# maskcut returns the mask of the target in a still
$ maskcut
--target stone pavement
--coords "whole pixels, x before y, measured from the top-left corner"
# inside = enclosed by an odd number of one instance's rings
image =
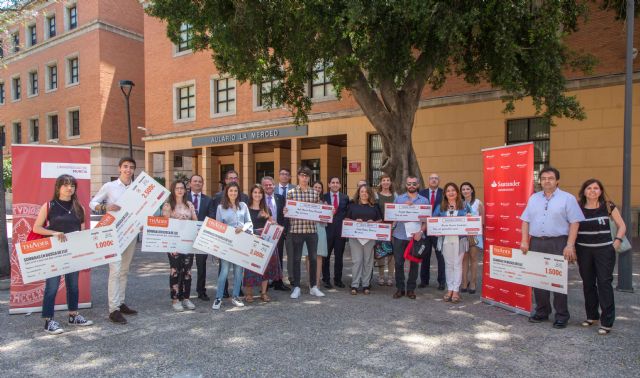
[[[463,302],[454,305],[443,302],[442,293],[432,286],[417,291],[418,300],[392,299],[393,288],[374,285],[371,295],[351,296],[347,289],[325,291],[325,298],[310,297],[306,288],[297,302],[281,292],[270,292],[275,300],[268,304],[257,303],[236,309],[226,299],[220,312],[211,311],[211,302],[193,300],[197,307],[193,312],[176,313],[171,310],[168,286],[168,262],[165,254],[138,253],[134,256],[126,302],[141,312],[124,327],[107,321],[106,296],[107,266],[95,269],[92,276],[93,308],[81,312],[96,323],[92,328],[64,328],[68,331],[60,336],[45,335],[39,314],[8,316],[8,291],[0,291],[0,373],[3,377],[46,376],[84,377],[115,376],[153,377],[268,376],[358,377],[367,376],[445,376],[466,377],[485,376],[610,377],[637,376],[640,363],[640,276],[634,273],[635,293],[616,293],[616,329],[607,337],[597,335],[596,328],[584,329],[579,324],[584,318],[581,284],[575,265],[570,268],[570,309],[572,317],[568,329],[554,330],[550,323],[530,324],[525,317],[482,303],[479,294],[463,296]],[[209,259],[208,290],[212,296],[216,272]],[[350,281],[350,256],[346,254],[345,285]],[[65,312],[57,312],[57,320],[65,320]],[[637,267],[640,255],[637,251],[634,259]]]

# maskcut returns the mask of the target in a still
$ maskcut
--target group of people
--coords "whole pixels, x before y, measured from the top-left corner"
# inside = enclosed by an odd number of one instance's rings
[[[402,193],[394,191],[391,177],[382,174],[378,187],[374,189],[364,181],[360,181],[352,199],[343,193],[340,178],[332,177],[326,194],[322,182],[310,182],[312,170],[302,166],[297,172],[297,185],[291,184],[291,171],[281,169],[277,181],[268,175],[252,186],[248,195],[240,191],[238,172],[231,170],[225,173],[223,190],[211,198],[202,192],[204,182],[201,176],[193,174],[188,183],[176,181],[171,184],[169,197],[161,210],[163,217],[202,221],[208,216],[233,227],[236,233],[246,232],[259,235],[268,222],[283,226],[284,231],[263,275],[220,258],[216,292],[212,307],[219,310],[224,298],[231,297],[232,305],[240,307],[255,301],[254,288],[258,288],[260,301],[270,302],[269,288],[290,292],[290,298],[297,299],[301,296],[301,260],[305,255],[310,296],[325,297],[320,288],[345,288],[342,276],[345,245],[348,241],[353,264],[350,291],[351,295],[370,294],[374,277],[374,250],[389,251],[378,258],[378,284],[397,287],[393,297],[416,299],[416,288],[429,286],[431,253],[435,251],[438,266],[437,288],[445,292],[443,301],[456,303],[461,300],[460,293],[474,294],[478,288],[477,269],[483,245],[482,236],[428,236],[424,222],[419,230],[408,235],[403,222],[393,222],[391,242],[367,241],[341,237],[343,219],[364,222],[384,222],[385,204],[431,204],[433,216],[463,216],[469,214],[484,217],[484,209],[471,183],[464,182],[459,186],[451,181],[440,188],[440,177],[434,173],[429,175],[427,188],[420,190],[419,178],[410,175],[405,178]],[[625,233],[625,227],[619,212],[606,198],[602,184],[595,178],[584,183],[578,199],[558,188],[559,172],[553,168],[544,168],[539,176],[543,191],[533,194],[522,216],[522,250],[562,254],[570,261],[577,260],[583,280],[587,318],[581,325],[588,327],[600,321],[599,333],[607,334],[613,325],[614,315],[613,291],[611,286],[615,251]],[[64,175],[57,178],[53,199],[42,206],[34,226],[34,232],[64,239],[64,233],[82,230],[86,213],[75,195],[76,181],[72,176]],[[193,255],[169,253],[169,291],[174,311],[194,310],[195,306],[191,299],[191,272],[194,258],[198,272],[196,285],[197,297],[203,301],[209,301],[205,282],[208,254]],[[108,286],[109,319],[114,323],[127,324],[126,315],[134,315],[138,312],[125,303],[127,277],[136,242],[135,238],[122,254],[121,260],[110,264]],[[136,164],[132,158],[126,157],[119,162],[119,178],[104,185],[89,203],[94,211],[120,211],[116,202],[131,183]],[[326,204],[333,207],[333,221],[329,223],[287,217],[286,200]],[[42,316],[45,320],[45,331],[54,334],[63,332],[61,325],[53,319],[53,308],[60,277],[53,277],[46,281]],[[78,290],[78,272],[65,275],[70,325],[85,326],[93,324],[77,312]],[[548,291],[535,289],[536,309],[529,321],[536,322],[547,320],[551,312]],[[409,261],[409,276],[405,278],[405,251],[412,238],[425,244],[427,251],[421,263]],[[564,328],[569,317],[566,295],[554,293],[555,328]],[[609,231],[609,216],[617,224],[618,233],[613,240]],[[288,287],[284,281],[283,253],[287,255]],[[233,269],[232,291],[230,296],[227,277]],[[329,263],[334,254],[333,280]]]

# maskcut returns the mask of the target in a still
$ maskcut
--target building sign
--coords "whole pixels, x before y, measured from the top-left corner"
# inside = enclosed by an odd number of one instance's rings
[[[302,125],[300,126],[295,126],[276,128],[258,130],[246,131],[202,137],[198,137],[192,138],[192,146],[196,147],[232,143],[241,143],[251,141],[259,141],[280,138],[286,138],[300,136],[306,136],[308,133],[308,125]]]
[[[352,173],[360,173],[361,171],[361,162],[350,162],[348,168],[349,166],[349,172]]]

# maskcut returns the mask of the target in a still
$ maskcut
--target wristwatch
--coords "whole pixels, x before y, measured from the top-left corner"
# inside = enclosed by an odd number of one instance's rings
[[[621,242],[623,242],[623,239],[619,237],[615,237],[614,240],[614,242],[617,240]]]

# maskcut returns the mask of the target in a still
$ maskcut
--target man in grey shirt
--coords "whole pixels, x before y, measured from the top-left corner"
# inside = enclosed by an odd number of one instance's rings
[[[584,220],[584,216],[574,196],[558,188],[560,174],[558,170],[548,166],[540,171],[540,182],[543,190],[532,195],[529,199],[527,206],[521,216],[522,224],[522,232],[521,249],[525,255],[530,250],[535,253],[539,252],[557,255],[563,255],[568,262],[576,262],[575,242],[580,222]],[[529,322],[538,323],[548,320],[551,311],[550,296],[550,291],[534,288],[534,293],[536,304],[535,313],[529,318]],[[568,309],[566,294],[554,293],[553,306],[556,312],[553,327],[558,329],[565,328],[570,317]]]

